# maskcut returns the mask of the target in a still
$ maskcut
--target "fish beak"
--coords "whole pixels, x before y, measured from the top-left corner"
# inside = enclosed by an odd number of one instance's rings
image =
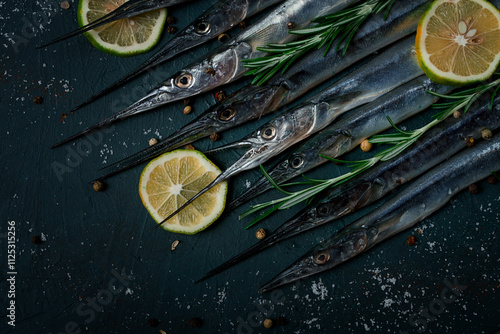
[[[352,228],[346,227],[333,236],[318,245],[288,268],[283,271],[259,289],[259,293],[267,292],[278,287],[327,270],[339,265],[361,253],[370,247],[369,245],[375,240],[379,231],[375,228],[366,229],[362,227],[356,227]]]
[[[274,231],[264,239],[215,268],[210,271],[202,278],[194,283],[198,283],[207,279],[251,257],[273,245],[289,238],[301,232],[301,225],[314,219],[314,215],[311,215],[308,210],[304,213],[300,213]]]
[[[87,31],[91,30],[111,22],[122,19],[138,15],[145,12],[168,6],[173,1],[169,0],[137,0],[135,1],[128,1],[111,12],[96,20],[86,25],[37,47],[37,49],[44,48],[48,46],[75,36]]]
[[[143,98],[130,106],[115,114],[99,122],[92,126],[87,128],[68,138],[58,143],[54,144],[51,148],[55,148],[75,140],[91,132],[101,128],[109,125],[117,121],[142,112],[155,108],[161,100],[162,92],[163,92],[162,87],[155,89],[149,93]]]

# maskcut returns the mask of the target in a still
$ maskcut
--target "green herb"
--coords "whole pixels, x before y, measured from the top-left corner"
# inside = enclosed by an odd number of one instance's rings
[[[350,43],[360,25],[372,14],[376,14],[386,9],[386,18],[390,9],[396,0],[369,0],[364,3],[332,14],[319,17],[313,20],[314,26],[302,29],[291,30],[290,33],[303,36],[303,39],[285,44],[269,44],[265,47],[258,47],[257,50],[269,53],[272,55],[251,59],[243,60],[245,67],[252,69],[245,75],[256,75],[252,83],[261,85],[270,79],[280,70],[282,74],[287,70],[290,65],[303,55],[314,49],[320,49],[326,45],[325,56],[334,42],[337,44],[336,51],[339,49],[341,43],[345,42],[343,48],[343,54],[344,56]]]
[[[444,95],[429,91],[427,92],[433,95],[444,99],[451,100],[451,102],[435,103],[432,108],[444,110],[434,116],[434,120],[426,125],[416,130],[407,132],[399,129],[388,116],[388,120],[397,133],[379,135],[373,136],[370,140],[371,143],[383,144],[392,144],[393,146],[377,154],[373,157],[369,159],[358,161],[345,161],[322,156],[324,158],[336,162],[346,163],[350,165],[351,171],[343,175],[331,179],[323,180],[315,180],[304,177],[309,182],[302,182],[279,186],[262,167],[260,167],[264,175],[274,187],[286,196],[280,199],[253,206],[241,215],[240,219],[247,217],[249,215],[269,207],[270,208],[245,227],[248,228],[265,218],[277,210],[287,209],[294,205],[304,201],[311,201],[314,196],[326,189],[337,186],[347,181],[378,163],[392,159],[401,153],[421,137],[424,133],[444,120],[458,110],[464,107],[464,113],[468,111],[473,102],[489,90],[495,88],[491,101],[490,108],[493,108],[493,101],[500,87],[500,78],[490,83],[471,89],[449,95]],[[283,189],[284,186],[295,185],[312,185],[314,186],[295,192],[289,192]],[[499,176],[493,173],[497,178]]]

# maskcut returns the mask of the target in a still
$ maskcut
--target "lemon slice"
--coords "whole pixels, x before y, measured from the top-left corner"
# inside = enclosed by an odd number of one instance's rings
[[[195,150],[177,150],[163,154],[150,162],[142,172],[139,183],[139,194],[144,205],[154,220],[159,223],[215,179],[221,172],[219,168],[210,161],[202,153]],[[211,189],[197,199],[176,215],[160,226],[168,231],[186,234],[194,234],[203,230],[212,224],[223,212],[225,205],[227,190],[227,182],[222,182]]]
[[[494,73],[500,62],[500,11],[486,0],[436,0],[422,17],[418,25],[416,43],[417,56],[421,67],[427,76],[436,82],[449,85],[464,85],[486,80]]]
[[[128,18],[115,21],[84,33],[91,43],[98,49],[106,53],[118,56],[125,57],[147,52],[158,43],[166,21],[167,13],[166,9],[157,9]],[[81,27],[109,13],[127,1],[128,0],[80,0],[78,11],[78,22]]]

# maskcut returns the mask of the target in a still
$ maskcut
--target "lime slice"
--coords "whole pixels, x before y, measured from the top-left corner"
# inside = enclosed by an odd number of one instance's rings
[[[422,17],[417,30],[416,46],[417,56],[421,67],[427,76],[436,82],[449,85],[464,85],[486,80],[494,73],[500,62],[500,11],[487,1],[483,0],[436,0]]]
[[[158,42],[164,27],[167,15],[166,9],[157,9],[128,18],[115,21],[84,33],[94,47],[106,53],[123,57],[131,56],[146,52],[155,46]],[[78,22],[81,27],[109,13],[127,1],[128,0],[80,0],[78,11]]]
[[[139,183],[139,194],[144,205],[154,220],[159,223],[178,208],[195,195],[212,181],[221,173],[220,169],[209,160],[202,153],[195,150],[177,150],[163,154],[150,162],[142,172]],[[168,231],[186,234],[194,234],[203,230],[212,224],[223,212],[225,205],[227,190],[227,182],[222,182],[211,189],[197,199],[176,215],[160,226]]]

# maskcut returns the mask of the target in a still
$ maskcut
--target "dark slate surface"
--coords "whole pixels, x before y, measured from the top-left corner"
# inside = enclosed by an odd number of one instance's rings
[[[284,243],[202,284],[192,284],[205,272],[256,241],[253,230],[245,231],[237,217],[243,209],[226,214],[214,226],[195,236],[176,235],[152,228],[154,224],[140,202],[137,187],[141,167],[111,179],[105,192],[95,193],[88,183],[101,167],[145,147],[151,137],[165,136],[189,121],[214,102],[212,93],[196,98],[193,115],[183,116],[181,102],[125,121],[105,133],[87,148],[91,153],[65,159],[83,146],[81,142],[51,151],[50,145],[111,113],[113,102],[124,102],[158,82],[149,76],[135,82],[62,121],[60,116],[77,103],[132,69],[150,55],[124,59],[103,54],[92,47],[85,38],[79,37],[43,50],[35,50],[36,45],[76,26],[74,1],[69,11],[60,9],[57,1],[0,1],[1,58],[0,62],[1,158],[1,270],[2,332],[37,333],[157,333],[161,329],[168,333],[307,333],[416,332],[415,324],[423,325],[426,333],[491,333],[499,329],[499,186],[481,182],[482,192],[476,196],[464,191],[441,210],[411,230],[396,236],[362,256],[336,269],[279,289],[275,294],[257,295],[257,288],[326,236],[362,214],[357,214]],[[7,230],[10,222],[15,225],[15,298],[8,297]],[[181,28],[215,1],[201,1],[171,10]],[[467,287],[456,301],[439,310],[441,294],[448,280]],[[255,123],[223,134],[221,142],[201,141],[195,147],[205,149],[238,139],[255,127]],[[170,62],[163,70],[171,74],[214,46],[216,42]],[[233,198],[250,181],[260,176],[258,170],[241,174],[231,182],[229,198]],[[268,331],[261,326],[262,318],[284,316],[289,324]],[[283,212],[260,225],[272,230],[294,212]],[[214,161],[223,166],[238,156],[235,151],[214,156]],[[310,175],[324,177],[340,172],[340,167],[329,165]],[[9,302],[15,300],[15,330],[6,324]],[[53,169],[54,161],[70,168],[59,180]],[[192,328],[188,320],[195,317],[203,319],[202,328]],[[410,248],[405,242],[409,234],[417,235],[417,244]],[[421,125],[429,118],[425,115],[410,121],[409,126]],[[149,318],[159,319],[160,325],[152,329],[146,324]],[[33,103],[34,96],[43,96],[44,102],[40,106]],[[41,236],[43,244],[32,244],[32,236]],[[170,246],[175,239],[181,242],[172,253]],[[226,88],[227,93],[233,91],[243,82]],[[269,199],[277,195],[271,192],[259,200]],[[350,158],[360,157],[356,151]]]

